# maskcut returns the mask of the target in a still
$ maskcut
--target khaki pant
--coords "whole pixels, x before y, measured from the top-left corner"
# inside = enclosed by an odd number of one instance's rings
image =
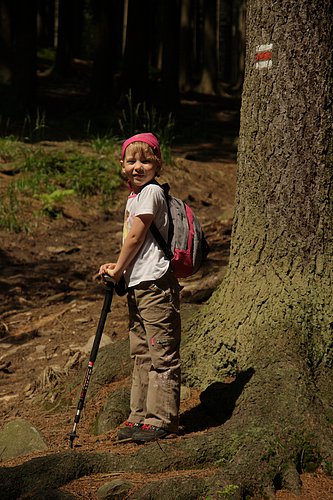
[[[178,431],[178,419],[180,396],[180,356],[179,352],[181,328],[179,306],[179,284],[172,272],[168,271],[163,277],[155,281],[145,282],[129,289],[128,300],[130,323],[130,354],[134,362],[131,393],[131,411],[128,421],[136,423],[143,423],[161,427],[173,432]]]

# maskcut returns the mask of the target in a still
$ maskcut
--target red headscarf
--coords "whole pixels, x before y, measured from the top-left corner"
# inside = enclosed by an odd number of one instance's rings
[[[151,133],[141,133],[133,136],[124,141],[123,145],[122,146],[122,152],[121,159],[123,160],[124,158],[126,149],[131,143],[139,141],[139,142],[143,142],[147,144],[152,148],[155,155],[159,158],[161,158],[161,153],[159,143],[157,138]]]

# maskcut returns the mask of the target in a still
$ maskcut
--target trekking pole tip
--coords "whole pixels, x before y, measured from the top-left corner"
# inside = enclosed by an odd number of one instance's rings
[[[72,432],[70,435],[70,440],[69,447],[72,448],[73,448],[73,443],[76,436],[75,432]]]

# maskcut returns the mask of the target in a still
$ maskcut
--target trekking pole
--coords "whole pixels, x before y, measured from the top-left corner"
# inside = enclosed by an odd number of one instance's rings
[[[80,419],[81,412],[83,408],[87,391],[93,368],[97,355],[106,320],[108,314],[111,310],[111,306],[115,282],[109,275],[106,274],[102,276],[103,282],[106,287],[105,297],[98,325],[87,368],[77,408],[72,431],[70,435],[70,448],[73,448],[73,443],[76,436],[76,429]]]

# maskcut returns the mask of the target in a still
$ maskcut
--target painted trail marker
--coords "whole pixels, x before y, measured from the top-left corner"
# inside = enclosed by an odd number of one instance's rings
[[[273,44],[268,44],[264,45],[260,45],[256,46],[256,55],[255,53],[256,68],[260,70],[266,68],[270,69],[272,66],[272,54]]]

